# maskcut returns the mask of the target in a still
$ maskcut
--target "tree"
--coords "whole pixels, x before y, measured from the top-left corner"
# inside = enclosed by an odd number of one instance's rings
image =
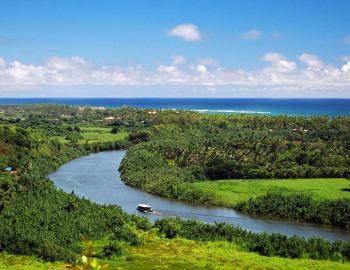
[[[114,126],[111,130],[111,133],[114,134],[118,133],[119,130],[118,127]]]

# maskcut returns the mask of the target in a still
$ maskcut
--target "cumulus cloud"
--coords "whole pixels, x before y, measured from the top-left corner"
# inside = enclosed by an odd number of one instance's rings
[[[176,66],[170,65],[168,66],[164,65],[160,65],[157,69],[159,73],[164,73],[176,76],[179,75],[180,71],[179,70]]]
[[[172,65],[181,65],[185,63],[186,63],[186,59],[182,56],[181,55],[177,55],[173,57],[172,60]]]
[[[87,67],[89,65],[87,61],[82,58],[78,56],[72,56],[74,57],[66,58],[54,57],[50,58],[47,62],[47,67],[50,68],[58,70],[74,70],[81,69]]]
[[[5,67],[6,63],[4,59],[0,57],[0,68],[1,68]]]
[[[264,55],[263,60],[271,63],[271,65],[264,70],[269,70],[279,72],[290,72],[296,70],[297,67],[295,62],[291,61],[290,61],[283,55],[279,53],[277,53],[269,52]]]
[[[299,60],[309,66],[309,68],[320,69],[324,67],[324,64],[322,60],[321,60],[316,56],[311,54],[305,53],[303,53],[303,54],[299,56]]]
[[[347,62],[342,66],[341,70],[345,73],[350,73],[350,57],[345,57],[344,60],[345,61]]]
[[[254,29],[242,34],[241,37],[241,39],[246,40],[257,40],[261,38],[263,33],[261,31],[257,30]]]
[[[198,61],[194,63],[187,63],[183,57],[174,57],[170,63],[160,65],[155,69],[146,69],[139,65],[126,67],[110,66],[96,66],[88,60],[75,56],[68,58],[54,57],[50,58],[42,65],[27,64],[17,61],[6,61],[0,57],[0,89],[5,89],[44,86],[93,86],[97,85],[124,86],[190,86],[217,89],[221,87],[231,87],[237,89],[278,89],[278,91],[292,91],[292,89],[321,89],[350,89],[350,57],[344,57],[344,62],[339,68],[325,63],[315,55],[305,53],[301,55],[294,61],[279,53],[273,52],[268,52],[261,58],[266,63],[264,67],[258,70],[228,69],[213,61]]]
[[[204,65],[197,65],[196,70],[198,71],[196,72],[202,73],[206,73],[208,71],[206,66]]]
[[[202,35],[199,30],[197,26],[193,24],[181,24],[169,30],[168,34],[171,36],[177,37],[182,39],[187,42],[192,42],[199,41],[202,39]]]

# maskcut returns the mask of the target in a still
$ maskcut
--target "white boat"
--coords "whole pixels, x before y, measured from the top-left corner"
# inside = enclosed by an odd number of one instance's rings
[[[137,206],[137,210],[143,212],[149,212],[147,213],[153,212],[153,208],[149,205],[145,204],[140,204]]]

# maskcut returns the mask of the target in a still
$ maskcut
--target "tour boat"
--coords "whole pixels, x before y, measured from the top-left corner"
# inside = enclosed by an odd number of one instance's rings
[[[153,210],[151,206],[149,205],[144,204],[140,204],[137,206],[137,210],[143,212],[153,212]]]

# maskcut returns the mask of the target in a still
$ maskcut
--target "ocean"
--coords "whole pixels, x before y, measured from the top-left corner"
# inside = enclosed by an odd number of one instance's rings
[[[350,99],[273,99],[251,98],[0,98],[0,105],[39,104],[53,104],[83,106],[98,106],[116,108],[126,106],[141,108],[172,109],[182,109],[196,111],[201,113],[216,114],[255,114],[270,115],[319,116],[323,115],[332,116],[343,116],[350,115]]]

